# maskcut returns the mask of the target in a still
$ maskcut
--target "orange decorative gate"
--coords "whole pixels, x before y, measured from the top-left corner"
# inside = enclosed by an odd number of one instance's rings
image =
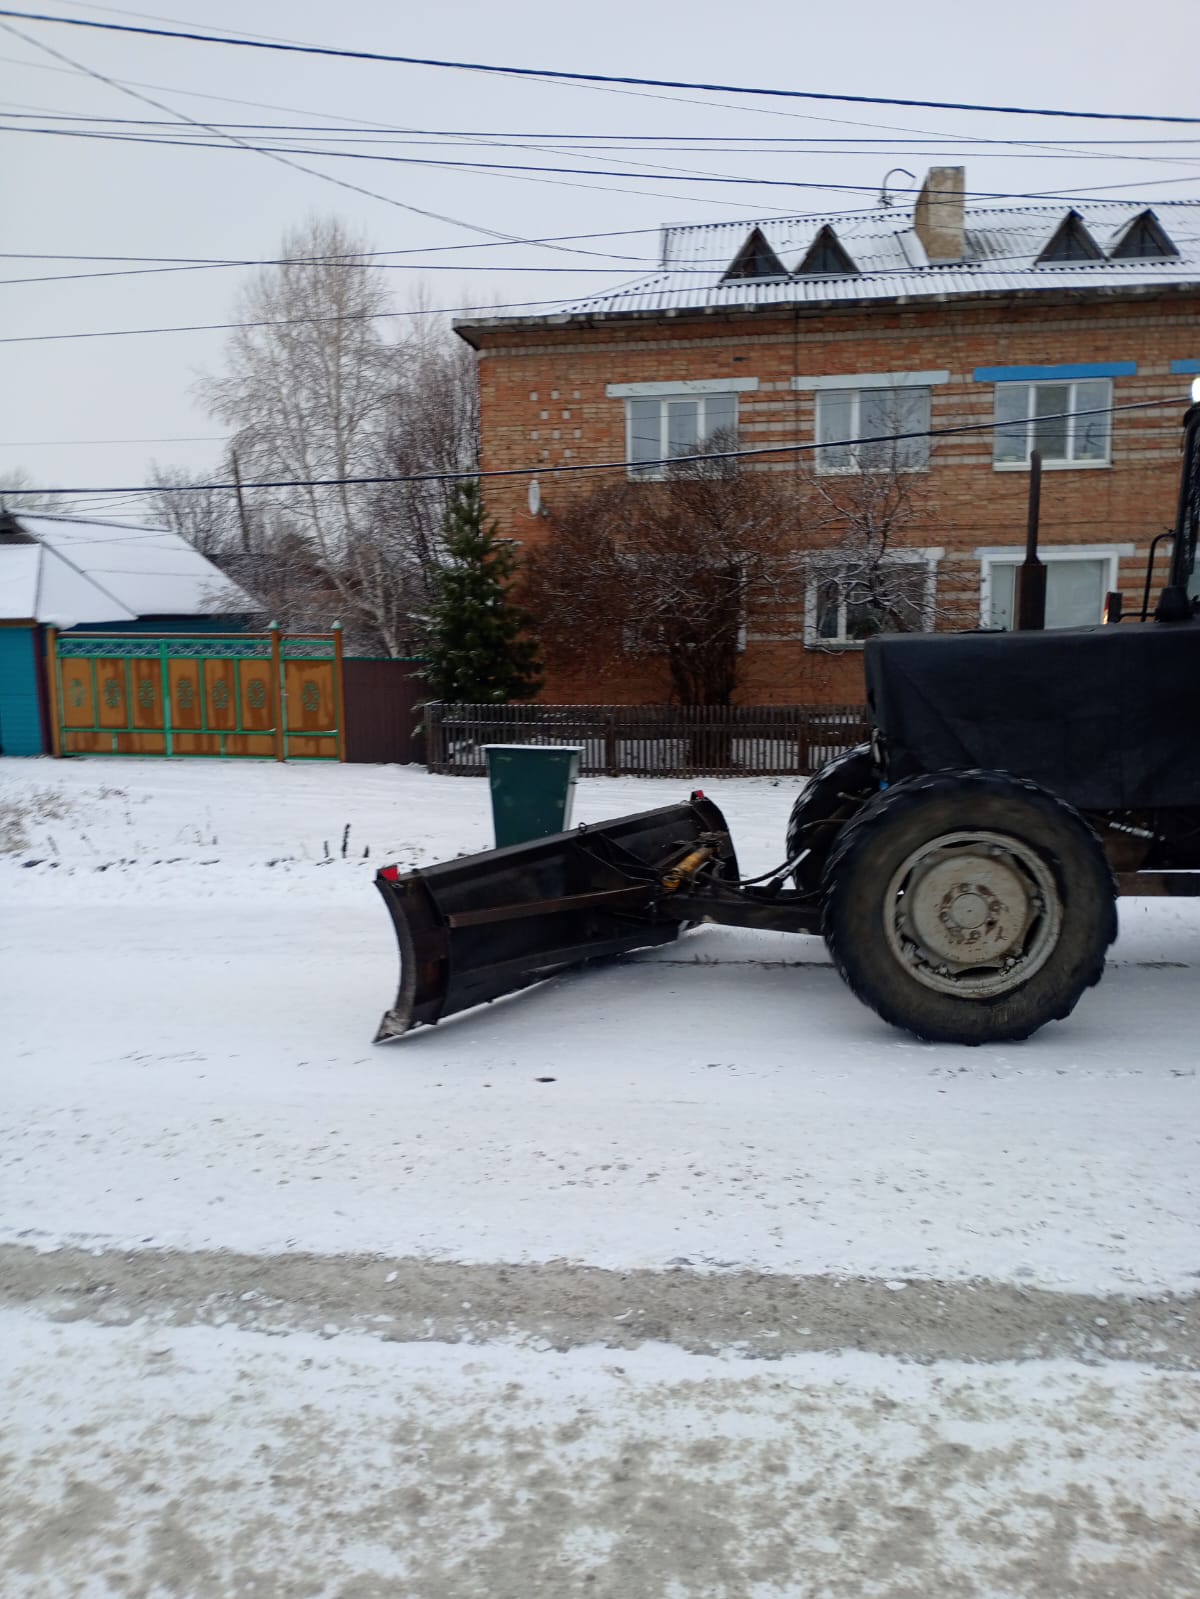
[[[48,654],[55,755],[150,755],[344,760],[344,732],[341,630],[323,635],[248,634],[57,633],[49,629]]]

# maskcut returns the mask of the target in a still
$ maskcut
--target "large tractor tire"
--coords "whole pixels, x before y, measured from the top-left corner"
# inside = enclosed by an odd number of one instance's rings
[[[878,787],[869,744],[862,744],[840,754],[823,765],[796,798],[789,818],[786,835],[786,860],[792,861],[799,857],[792,874],[795,887],[802,892],[817,892],[821,886],[825,864],[840,829]]]
[[[1116,935],[1115,884],[1098,840],[1079,813],[1036,785],[999,772],[965,771],[925,775],[901,782],[877,795],[843,828],[826,862],[822,929],[834,963],[854,993],[885,1020],[926,1040],[974,1045],[1025,1039],[1049,1020],[1064,1018],[1102,974],[1107,949]]]

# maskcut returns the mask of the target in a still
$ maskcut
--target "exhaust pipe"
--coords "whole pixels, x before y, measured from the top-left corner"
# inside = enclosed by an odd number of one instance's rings
[[[402,875],[396,866],[382,868],[374,879],[393,921],[399,945],[401,971],[396,1003],[382,1018],[375,1041],[382,1042],[528,986],[575,965],[669,942],[677,936],[682,922],[670,909],[671,892],[691,872],[700,849],[715,878],[737,882],[737,863],[723,815],[714,803],[697,794],[689,802],[462,858]]]

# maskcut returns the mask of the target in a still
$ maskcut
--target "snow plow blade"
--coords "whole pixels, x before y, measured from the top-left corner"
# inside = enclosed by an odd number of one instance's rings
[[[381,1042],[523,988],[571,966],[668,942],[678,935],[682,918],[671,911],[671,891],[664,878],[702,851],[717,876],[735,882],[738,866],[719,807],[699,795],[687,802],[466,857],[402,875],[396,867],[381,868],[374,879],[392,918],[399,941],[401,972],[397,1002],[382,1018],[375,1041]]]

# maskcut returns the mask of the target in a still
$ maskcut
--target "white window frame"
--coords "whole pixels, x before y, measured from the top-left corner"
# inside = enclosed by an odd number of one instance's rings
[[[1119,588],[1119,561],[1134,557],[1135,547],[1131,542],[1118,544],[1062,545],[1039,547],[1039,557],[1047,566],[1061,561],[1105,560],[1108,566],[1104,587],[1106,594]],[[979,547],[974,553],[981,563],[980,584],[980,623],[985,628],[991,628],[992,588],[992,570],[998,565],[1021,567],[1026,555],[1022,546]]]
[[[861,413],[861,396],[864,391],[886,389],[922,389],[929,392],[930,409],[932,413],[932,388],[950,382],[950,373],[946,368],[915,371],[860,373],[812,376],[793,376],[791,386],[794,391],[814,392],[814,442],[820,438],[819,414],[822,394],[831,392],[853,394],[855,398],[853,407],[854,419],[850,436],[858,436],[862,430],[858,420]],[[814,452],[815,471],[820,475],[853,476],[863,474],[856,457],[846,466],[827,465],[823,449],[818,446]],[[929,456],[932,440],[928,440],[925,461],[919,465],[903,466],[899,469],[908,472],[925,472],[929,470]]]
[[[999,461],[993,456],[993,470],[999,472],[1029,472],[1033,444],[1032,424],[1036,419],[1032,414],[1032,391],[1043,386],[1069,386],[1070,395],[1066,409],[1070,412],[1077,410],[1075,391],[1080,383],[1107,384],[1107,406],[1113,405],[1113,379],[1109,375],[1077,378],[1045,378],[998,382],[994,384],[994,420],[998,423],[999,394],[1001,390],[1024,389],[1027,393],[1026,414],[1026,446],[1024,459],[1019,461]],[[1042,459],[1043,471],[1110,469],[1112,463],[1112,418],[1110,413],[1105,459]],[[1076,418],[1072,415],[1067,422],[1068,448],[1074,449]],[[1020,424],[1004,424],[1011,427]]]
[[[740,409],[739,397],[742,393],[756,391],[759,386],[758,378],[725,378],[607,384],[607,397],[625,400],[625,456],[628,478],[637,481],[660,481],[669,475],[670,465],[668,405],[670,401],[695,400],[698,404],[698,443],[711,436],[703,430],[707,399],[711,396],[733,399],[734,429],[738,429]],[[665,464],[640,466],[633,463],[633,429],[631,399],[653,399],[659,402],[659,453]]]
[[[822,638],[818,635],[819,589],[823,583],[838,576],[844,566],[834,551],[828,557],[814,556],[807,561],[804,624],[804,642],[806,648],[824,651],[845,651],[862,650],[865,640],[844,638],[845,606],[841,605],[839,637],[832,639]],[[925,567],[925,581],[922,612],[922,630],[932,630],[935,604],[937,569],[946,552],[944,547],[907,547],[888,551],[885,563]]]
[[[848,397],[851,401],[852,418],[848,438],[860,438],[864,430],[861,420],[863,394],[877,394],[883,390],[889,392],[914,391],[924,393],[931,410],[932,390],[922,385],[906,385],[895,386],[875,385],[855,388],[823,389],[816,392],[814,411],[814,436],[819,442],[821,435],[821,407],[826,396]],[[850,447],[848,464],[834,465],[829,463],[827,452],[832,446],[818,443],[815,452],[815,468],[818,475],[841,476],[869,475],[893,470],[890,464],[864,467],[861,463],[858,446]],[[929,471],[930,439],[925,439],[925,458],[919,463],[897,463],[894,469],[907,473],[923,473]]]

